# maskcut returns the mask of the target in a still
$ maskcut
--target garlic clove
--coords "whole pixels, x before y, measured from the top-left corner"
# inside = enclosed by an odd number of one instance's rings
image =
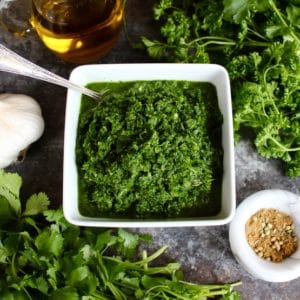
[[[0,168],[4,168],[17,161],[20,151],[24,150],[31,144],[40,138],[44,131],[44,127],[45,125],[40,106],[34,99],[28,96],[20,94],[1,94],[0,97]]]

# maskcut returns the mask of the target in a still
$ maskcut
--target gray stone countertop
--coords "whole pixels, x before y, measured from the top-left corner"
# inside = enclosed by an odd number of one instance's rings
[[[234,258],[230,249],[228,234],[228,225],[223,226],[174,228],[163,228],[135,229],[140,232],[147,232],[153,234],[153,249],[166,244],[170,246],[164,256],[167,261],[176,260],[181,262],[187,280],[201,283],[230,282],[241,280],[242,284],[239,289],[242,294],[242,299],[281,300],[287,300],[300,299],[300,278],[284,283],[269,283],[256,279],[244,270]],[[62,174],[64,131],[64,119],[66,99],[66,89],[36,80],[11,74],[0,72],[0,92],[21,93],[34,97],[41,105],[46,125],[45,131],[41,139],[30,147],[27,157],[23,162],[7,169],[11,171],[16,171],[23,177],[24,181],[22,192],[25,197],[33,193],[43,191],[49,195],[52,207],[60,206],[62,199]],[[237,198],[237,205],[246,197],[255,192],[263,189],[276,188],[285,189],[300,195],[300,177],[293,180],[283,176],[281,164],[277,161],[263,159],[256,154],[250,140],[245,139],[236,144],[235,151]],[[0,42],[28,59],[62,76],[67,78],[75,65],[63,62],[47,50],[34,33],[29,34],[24,37],[17,37],[12,34],[0,29]],[[156,36],[158,27],[152,22],[151,11],[153,0],[142,1],[130,0],[127,6],[127,17],[128,31],[133,41],[137,41],[140,35]],[[123,63],[150,62],[145,53],[131,48],[122,32],[117,44],[111,52],[98,63]]]

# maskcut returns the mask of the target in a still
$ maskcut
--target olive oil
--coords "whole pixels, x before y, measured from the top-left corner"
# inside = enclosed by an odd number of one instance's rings
[[[64,60],[75,63],[85,63],[94,61],[102,57],[110,51],[114,45],[118,37],[122,25],[123,13],[123,7],[122,0],[33,0],[33,10],[31,22],[37,33],[45,45],[58,56]]]

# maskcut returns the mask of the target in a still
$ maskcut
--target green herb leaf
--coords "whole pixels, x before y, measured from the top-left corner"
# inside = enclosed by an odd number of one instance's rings
[[[62,253],[63,249],[63,242],[64,240],[62,236],[59,232],[46,228],[38,235],[35,241],[35,244],[39,252],[43,255],[50,255],[58,256]]]
[[[167,46],[164,44],[158,41],[154,40],[155,41],[150,41],[150,40],[144,37],[142,37],[142,42],[146,47],[150,57],[152,57],[156,59],[159,59],[163,57],[167,51]]]
[[[120,251],[125,255],[129,257],[132,257],[134,254],[139,243],[139,237],[137,234],[131,233],[120,228],[119,230],[118,228],[118,235],[120,238],[120,242],[121,242],[119,246]]]
[[[30,216],[39,214],[44,212],[48,207],[50,202],[49,201],[48,196],[44,193],[38,193],[40,194],[35,194],[33,195],[27,200],[25,210],[22,215],[25,216]]]
[[[99,234],[97,238],[96,245],[96,249],[102,252],[108,248],[106,247],[109,247],[116,244],[118,240],[116,236],[113,235],[111,230],[108,230],[104,232]]]
[[[59,299],[70,300],[80,300],[80,297],[75,288],[74,288],[64,287],[66,288],[59,289],[55,291],[50,295],[49,300],[55,300]]]
[[[10,254],[9,250],[5,247],[3,245],[0,240],[0,264],[5,264],[9,263],[8,260],[8,259],[10,255]]]
[[[0,195],[0,227],[1,227],[6,223],[16,217],[15,213],[6,198]]]
[[[15,215],[19,216],[21,212],[21,203],[19,198],[20,190],[22,183],[22,179],[18,174],[14,173],[7,173],[3,170],[0,169],[0,196],[2,204],[5,198],[8,202]]]
[[[251,7],[255,4],[256,0],[225,0],[223,1],[224,5],[224,17],[228,20],[233,19],[236,23],[240,23],[240,22],[248,17],[250,17],[250,11]]]
[[[90,273],[89,268],[86,266],[82,266],[73,270],[72,271],[69,276],[68,283],[73,286],[75,286],[81,281],[82,281],[88,277]]]

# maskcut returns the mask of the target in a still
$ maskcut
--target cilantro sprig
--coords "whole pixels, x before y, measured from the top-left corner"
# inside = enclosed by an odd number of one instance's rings
[[[280,1],[272,0],[211,0],[197,1],[159,0],[154,7],[154,18],[160,22],[162,39],[158,41],[143,37],[142,41],[150,56],[156,59],[165,59],[176,62],[220,63],[228,69],[231,80],[233,95],[234,118],[236,137],[240,137],[241,128],[250,128],[254,133],[255,138],[254,143],[259,154],[267,158],[275,158],[283,161],[286,174],[292,178],[300,175],[300,119],[299,115],[300,107],[300,22],[300,6],[297,0]]]
[[[24,209],[21,208],[20,191],[23,179],[17,174],[0,170],[0,212],[1,216],[0,233],[0,299],[5,300],[59,299],[70,300],[104,300],[115,299],[119,300],[134,299],[203,299],[217,297],[221,299],[239,299],[239,293],[232,288],[239,283],[227,284],[206,285],[194,284],[183,281],[179,263],[173,262],[162,266],[155,264],[156,259],[163,254],[167,247],[164,246],[149,255],[146,250],[142,250],[140,259],[138,248],[142,246],[142,242],[150,242],[150,236],[132,233],[122,229],[114,230],[105,229],[99,230],[77,227],[70,224],[64,219],[61,209],[53,210],[48,210],[49,200],[45,193],[34,194],[26,201]]]

